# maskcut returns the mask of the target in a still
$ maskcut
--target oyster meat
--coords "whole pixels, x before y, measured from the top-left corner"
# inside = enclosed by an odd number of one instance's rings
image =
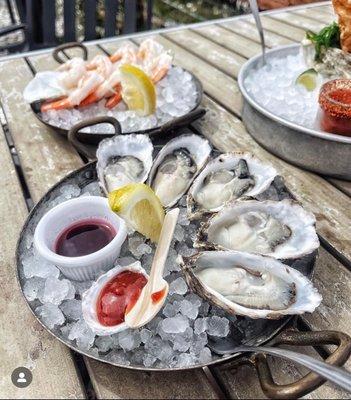
[[[201,169],[207,160],[211,152],[211,148],[207,140],[197,135],[183,135],[168,142],[162,149],[155,160],[151,170],[148,182],[160,199],[161,203],[166,207],[170,207],[177,203],[181,196],[186,192],[196,175]]]
[[[307,212],[298,204],[292,200],[274,201],[257,201],[251,200],[243,202],[233,203],[224,208],[202,225],[195,243],[196,247],[212,247],[220,249],[243,251],[271,256],[280,259],[298,258],[311,253],[319,247],[319,241],[315,229],[315,219],[313,215]]]
[[[189,191],[187,198],[188,213],[190,218],[194,219],[206,212],[217,212],[226,204],[243,196],[252,196],[260,194],[267,189],[274,179],[277,173],[273,167],[263,164],[254,157],[249,154],[238,152],[222,154],[208,163],[195,180]]]
[[[145,182],[151,168],[152,162],[153,145],[147,135],[134,134],[128,135],[119,135],[109,139],[103,140],[100,144],[97,151],[97,172],[100,185],[106,195],[112,191],[130,183],[134,183]]]
[[[181,266],[189,286],[199,295],[213,304],[232,314],[244,315],[253,318],[269,318],[274,319],[289,314],[301,314],[305,312],[312,312],[320,303],[322,298],[312,284],[303,274],[273,258],[233,251],[216,251],[199,253],[191,257],[182,259]]]

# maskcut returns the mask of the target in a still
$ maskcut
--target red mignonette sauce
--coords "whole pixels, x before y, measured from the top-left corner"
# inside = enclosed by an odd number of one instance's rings
[[[322,111],[321,120],[321,127],[324,131],[336,134],[351,136],[351,80],[347,79],[337,79],[325,83],[321,88],[319,96],[319,103]]]
[[[117,233],[114,228],[106,221],[102,219],[85,219],[77,222],[71,225],[61,232],[57,239],[54,247],[57,254],[68,257],[78,257],[87,255],[99,251],[113,240]]]

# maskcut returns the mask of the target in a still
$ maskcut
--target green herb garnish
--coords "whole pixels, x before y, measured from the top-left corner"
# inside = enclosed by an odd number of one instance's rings
[[[331,47],[336,48],[341,48],[340,41],[340,31],[339,26],[335,21],[333,23],[326,27],[322,29],[319,33],[315,33],[311,31],[307,31],[306,34],[307,39],[311,40],[315,44],[315,48],[316,52],[315,59],[317,61],[321,61],[321,51]]]

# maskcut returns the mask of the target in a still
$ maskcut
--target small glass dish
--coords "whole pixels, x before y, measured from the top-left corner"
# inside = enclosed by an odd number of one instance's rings
[[[321,109],[320,120],[321,128],[327,132],[347,136],[351,136],[351,79],[336,79],[327,82],[322,86],[319,95],[319,104]]]
[[[111,268],[119,255],[121,247],[127,236],[127,230],[124,220],[117,216],[110,208],[106,198],[95,196],[87,196],[70,200],[60,204],[49,211],[41,218],[36,228],[34,236],[34,245],[40,255],[49,262],[57,266],[66,277],[77,281],[94,280],[101,271],[105,271]],[[112,240],[105,246],[99,250],[87,255],[75,257],[68,257],[57,254],[54,249],[58,238],[62,232],[77,221],[90,220],[98,219],[103,220],[113,227],[116,233]]]

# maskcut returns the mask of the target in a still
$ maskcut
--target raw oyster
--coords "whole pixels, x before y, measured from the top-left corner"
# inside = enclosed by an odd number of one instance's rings
[[[195,177],[205,164],[211,152],[211,146],[207,140],[195,134],[185,134],[169,141],[161,150],[155,160],[151,169],[148,182],[160,199],[163,206],[168,207],[175,205],[180,198],[187,190]]]
[[[313,312],[323,299],[312,284],[303,274],[273,258],[269,257],[234,251],[214,251],[200,253],[188,258],[181,259],[181,267],[189,286],[199,295],[211,303],[223,309],[228,313],[242,315],[252,318],[261,318],[276,319],[288,314],[301,314],[307,312]]]
[[[203,224],[194,245],[197,247],[234,250],[268,255],[278,259],[295,259],[311,253],[319,247],[319,241],[315,229],[315,218],[313,214],[307,212],[296,202],[292,200],[274,201],[261,201],[249,200],[230,204]]]
[[[187,198],[188,214],[191,219],[197,218],[205,212],[218,212],[225,204],[242,196],[255,196],[265,191],[270,185],[278,173],[272,166],[262,163],[252,155],[241,152],[233,152],[219,155],[218,157],[210,161],[194,181],[189,191]]]
[[[112,138],[103,140],[100,144],[97,151],[97,171],[100,186],[106,195],[110,192],[123,186],[130,183],[134,183],[145,182],[151,168],[152,162],[153,145],[147,135],[137,134],[130,134],[128,135],[117,135]]]
[[[114,326],[106,326],[101,324],[98,319],[97,314],[96,306],[98,298],[102,290],[108,282],[121,273],[125,271],[131,271],[141,273],[148,279],[149,277],[145,271],[141,266],[140,262],[137,261],[125,267],[117,266],[99,277],[87,291],[82,294],[82,310],[84,319],[94,333],[101,336],[111,335],[122,331],[128,329],[127,323],[123,322]]]

